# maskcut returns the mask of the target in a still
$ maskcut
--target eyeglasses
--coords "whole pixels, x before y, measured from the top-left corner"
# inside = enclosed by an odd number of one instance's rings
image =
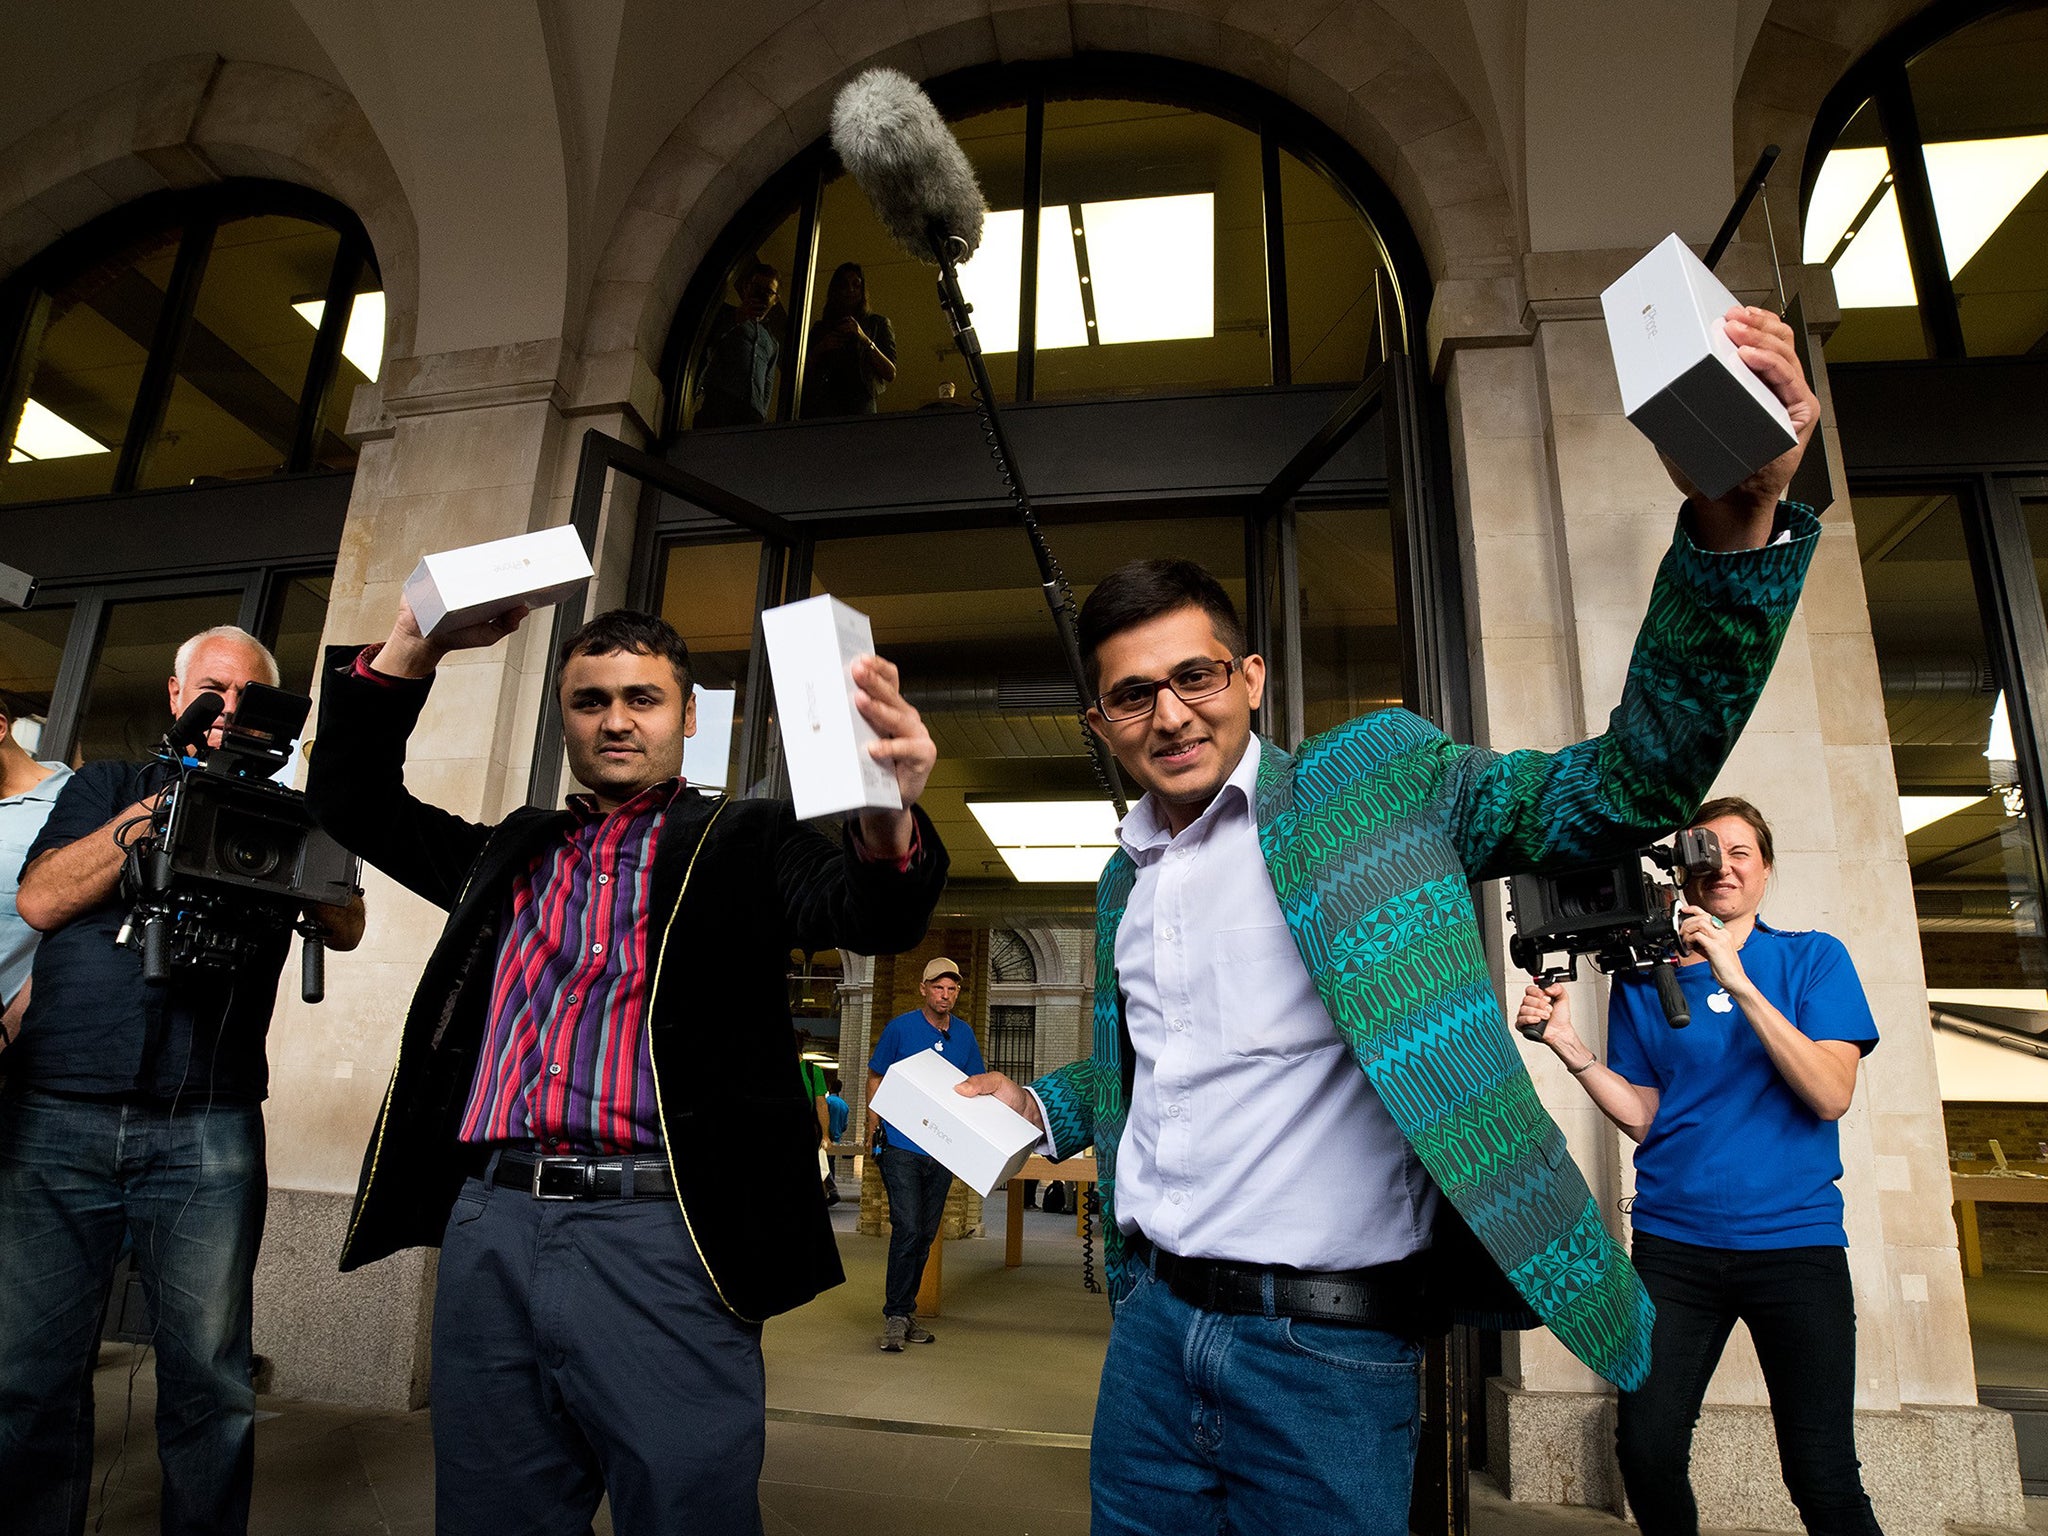
[[[1242,666],[1240,657],[1225,660],[1199,660],[1184,665],[1165,678],[1149,681],[1126,683],[1098,697],[1095,702],[1104,718],[1112,722],[1123,722],[1148,716],[1154,711],[1158,692],[1168,688],[1184,703],[1192,703],[1219,694],[1228,688],[1232,674]]]

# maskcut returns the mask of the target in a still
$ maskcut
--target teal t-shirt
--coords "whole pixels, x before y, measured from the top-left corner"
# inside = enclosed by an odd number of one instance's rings
[[[1676,968],[1692,1013],[1689,1027],[1672,1029],[1647,974],[1617,976],[1609,1000],[1607,1065],[1624,1079],[1659,1091],[1659,1105],[1648,1135],[1635,1151],[1637,1193],[1631,1217],[1640,1231],[1700,1246],[1735,1249],[1845,1246],[1838,1125],[1817,1116],[1779,1074],[1747,1019],[1704,962]],[[1866,1055],[1878,1040],[1876,1026],[1852,962],[1841,941],[1825,933],[1776,930],[1759,919],[1741,951],[1742,967],[1761,993],[1811,1039],[1856,1042]]]

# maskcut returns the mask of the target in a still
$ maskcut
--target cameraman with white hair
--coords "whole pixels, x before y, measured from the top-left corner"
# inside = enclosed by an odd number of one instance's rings
[[[82,1529],[91,1485],[93,1402],[91,1370],[103,1307],[125,1234],[131,1241],[155,1323],[158,1451],[163,1469],[162,1528],[166,1533],[245,1531],[253,1468],[254,1395],[249,1381],[251,1285],[267,1197],[262,1102],[268,1089],[265,1039],[289,936],[282,928],[257,940],[252,958],[230,971],[204,971],[146,983],[140,953],[116,942],[129,908],[121,887],[127,842],[144,829],[175,769],[159,760],[88,762],[66,784],[24,859],[16,902],[21,918],[42,933],[30,1003],[0,1096],[0,1508],[17,1536],[67,1536]],[[167,693],[173,718],[204,693],[218,694],[226,706],[203,745],[216,748],[248,685],[278,682],[276,660],[251,634],[225,625],[193,636],[179,649]],[[364,913],[359,899],[318,913],[329,947],[346,951],[360,942]]]

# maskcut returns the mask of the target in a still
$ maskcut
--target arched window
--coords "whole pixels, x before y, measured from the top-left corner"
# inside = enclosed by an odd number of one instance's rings
[[[1012,929],[994,929],[990,936],[990,958],[992,981],[1000,983],[1034,983],[1038,980],[1036,964],[1030,949],[1021,936]]]
[[[996,390],[1007,401],[1089,399],[1354,381],[1364,376],[1377,327],[1376,273],[1397,265],[1419,287],[1419,263],[1392,257],[1364,203],[1384,194],[1360,163],[1342,183],[1323,168],[1343,147],[1296,110],[1236,82],[1152,60],[965,71],[930,87],[974,165],[990,209],[980,250],[961,270]],[[671,430],[962,407],[971,384],[933,297],[933,273],[895,248],[852,179],[821,140],[762,189],[708,255],[679,310],[666,370]]]
[[[2039,356],[2048,351],[2048,6],[1934,8],[1879,46],[1830,95],[1817,118],[1802,179],[1803,259],[1831,268],[1843,321],[1827,345],[1830,362]]]
[[[0,438],[10,449],[0,468],[0,557],[41,581],[31,611],[0,611],[0,683],[42,714],[39,749],[47,758],[135,757],[161,732],[168,659],[182,638],[212,624],[239,622],[276,649],[287,688],[309,689],[356,454],[341,435],[356,385],[377,375],[383,344],[383,302],[376,267],[360,221],[335,200],[285,182],[236,180],[142,197],[65,237],[0,281]]]
[[[142,198],[64,238],[0,283],[0,431],[11,450],[0,470],[0,503],[35,502],[353,466],[355,454],[341,436],[354,385],[377,374],[383,339],[383,305],[375,264],[359,220],[331,198],[285,183],[239,180]]]

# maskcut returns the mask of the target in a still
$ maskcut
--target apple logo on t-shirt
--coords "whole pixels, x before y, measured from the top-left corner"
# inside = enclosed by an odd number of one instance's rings
[[[1725,1014],[1732,1012],[1735,1006],[1731,998],[1724,989],[1711,995],[1708,999],[1708,1006],[1715,1012]]]

